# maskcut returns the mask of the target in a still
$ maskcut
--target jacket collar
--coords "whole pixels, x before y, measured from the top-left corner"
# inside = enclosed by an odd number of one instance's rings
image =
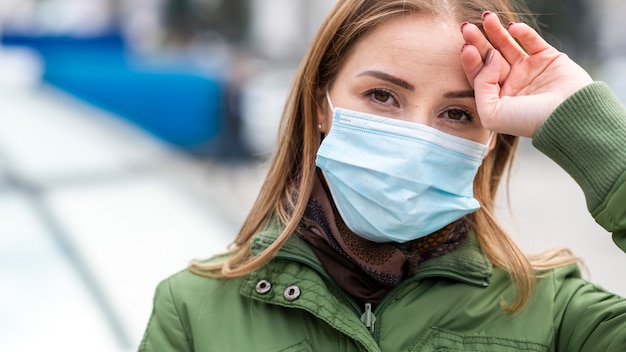
[[[335,329],[357,340],[370,352],[379,352],[380,350],[371,346],[377,346],[370,333],[360,321],[360,307],[355,306],[339,289],[332,281],[323,269],[321,264],[308,244],[296,234],[292,234],[274,258],[267,264],[247,275],[240,288],[241,295],[255,300],[289,308],[296,308],[304,310],[323,320]],[[251,250],[255,256],[272,244],[283,226],[270,226],[253,238]],[[336,294],[328,294],[327,291],[331,291]]]
[[[440,256],[432,258],[427,261],[420,263],[417,274],[408,280],[436,277],[443,277],[476,286],[488,286],[493,269],[492,265],[485,255],[480,246],[473,230],[466,240],[455,250]],[[284,259],[299,262],[310,266],[324,277],[329,278],[310,246],[295,232],[290,237],[276,255],[275,259]],[[273,243],[283,228],[278,221],[274,221],[253,239],[252,246],[253,255],[257,255]]]
[[[329,277],[311,248],[298,234],[294,232],[274,258],[267,264],[247,275],[243,280],[240,290],[240,294],[251,299],[284,307],[302,309],[321,319],[335,329],[359,341],[366,350],[372,352],[379,352],[380,350],[370,331],[362,323],[362,307],[357,306]],[[432,258],[421,265],[417,274],[401,283],[398,288],[410,282],[431,277],[443,277],[456,280],[470,285],[487,286],[492,272],[492,266],[485,256],[472,232],[460,247],[440,257]],[[283,228],[275,222],[253,238],[251,249],[255,256],[273,243]]]

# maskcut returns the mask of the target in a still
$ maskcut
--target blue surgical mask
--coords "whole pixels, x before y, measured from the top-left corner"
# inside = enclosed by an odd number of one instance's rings
[[[333,113],[332,127],[323,140],[317,153],[316,163],[323,173],[338,211],[345,224],[357,235],[375,242],[407,242],[427,235],[478,209],[480,205],[473,195],[473,181],[487,150],[487,145],[451,135],[425,125],[333,107],[328,96]]]

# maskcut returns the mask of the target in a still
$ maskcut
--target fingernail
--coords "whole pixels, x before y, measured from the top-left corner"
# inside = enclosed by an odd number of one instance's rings
[[[489,11],[484,11],[482,15],[482,17],[483,21],[486,17],[487,16],[492,13]]]
[[[494,53],[494,49],[489,49],[489,51],[488,51],[484,61],[484,66],[488,65],[492,60],[493,58]]]
[[[461,24],[461,28],[460,26],[461,33],[463,33],[464,27],[470,23],[468,22],[464,22]]]
[[[515,24],[515,22],[509,22],[508,27],[506,28],[510,29],[511,27],[511,26]]]

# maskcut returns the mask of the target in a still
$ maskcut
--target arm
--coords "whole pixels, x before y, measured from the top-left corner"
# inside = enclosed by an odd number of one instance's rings
[[[140,352],[166,351],[177,352],[192,351],[190,340],[181,321],[180,316],[174,301],[169,280],[165,280],[157,287],[154,300],[153,309],[150,319],[139,348]]]
[[[604,84],[592,82],[586,72],[567,57],[550,46],[536,33],[524,24],[514,24],[505,30],[494,15],[487,15],[483,22],[489,41],[476,26],[466,24],[463,33],[468,44],[463,50],[462,58],[468,79],[473,83],[481,121],[485,127],[497,132],[533,138],[533,144],[567,171],[581,187],[585,194],[588,208],[598,223],[613,233],[614,241],[626,252],[626,110]],[[555,336],[557,351],[624,351],[626,344],[626,300],[587,282],[565,269],[558,269],[555,303],[558,308],[555,314],[557,330]],[[524,51],[512,37],[519,39]]]
[[[480,120],[484,127],[496,132],[532,138],[535,146],[554,160],[578,182],[586,196],[588,208],[598,223],[613,233],[613,239],[619,247],[626,251],[626,111],[605,85],[593,82],[590,76],[577,64],[543,40],[533,29],[522,23],[513,23],[505,30],[495,14],[485,13],[483,26],[488,38],[473,24],[462,26],[463,36],[467,43],[462,50],[462,61],[468,79],[474,88]]]
[[[622,250],[626,251],[626,110],[604,83],[594,83],[580,90],[558,107],[533,138],[533,145],[557,163],[576,180],[584,192],[587,202],[587,207],[598,223],[613,234],[614,241]]]
[[[594,83],[578,91],[557,108],[535,135],[532,144],[555,161],[574,178],[584,191],[589,209],[599,224],[613,233],[614,240],[622,250],[626,250],[626,111],[604,83]],[[558,351],[624,351],[626,344],[626,300],[603,289],[589,283],[574,275],[557,276],[559,290],[555,299],[560,310],[556,340]]]

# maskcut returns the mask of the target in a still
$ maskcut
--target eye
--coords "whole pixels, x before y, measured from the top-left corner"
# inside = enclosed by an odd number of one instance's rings
[[[454,108],[446,110],[442,113],[443,117],[447,118],[456,122],[472,122],[474,119],[472,115],[468,112],[462,109]]]
[[[387,92],[381,91],[377,91],[373,93],[372,94],[373,98],[378,101],[386,103],[387,102],[392,98],[391,95]]]
[[[377,89],[372,89],[365,93],[365,95],[377,103],[387,105],[391,104],[392,105],[397,105],[397,104],[396,100],[391,92],[382,89],[376,88]]]

